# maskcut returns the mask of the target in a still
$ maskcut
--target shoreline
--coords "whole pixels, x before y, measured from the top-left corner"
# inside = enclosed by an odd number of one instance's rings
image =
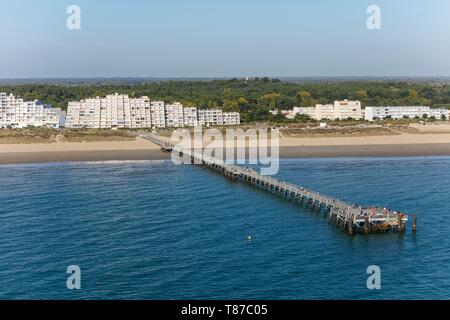
[[[343,145],[339,146],[335,145],[325,146],[280,146],[280,159],[309,158],[348,158],[371,157],[418,157],[441,156],[450,156],[450,143],[436,143],[434,144],[393,144],[371,145]],[[0,164],[50,163],[64,162],[105,161],[129,161],[152,160],[166,160],[171,158],[171,154],[161,152],[158,148],[150,147],[146,149],[100,150],[83,150],[71,151],[67,150],[61,151],[0,152]]]

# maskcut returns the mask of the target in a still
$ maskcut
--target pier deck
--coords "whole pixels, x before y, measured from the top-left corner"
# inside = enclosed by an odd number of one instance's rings
[[[175,150],[173,145],[163,140],[154,134],[143,137],[161,147],[164,152],[177,152],[180,157],[187,159],[191,163],[198,164],[215,171],[227,177],[236,181],[241,181],[268,192],[279,195],[286,199],[311,210],[327,215],[329,222],[344,229],[351,235],[358,233],[369,234],[369,233],[393,231],[404,231],[408,220],[408,215],[400,212],[392,211],[388,209],[375,207],[369,208],[349,204],[336,198],[330,197],[297,185],[268,176],[263,176],[259,174],[253,169],[249,168],[245,168],[235,165],[226,164],[222,161],[191,150]],[[416,216],[413,214],[413,231],[416,231]]]

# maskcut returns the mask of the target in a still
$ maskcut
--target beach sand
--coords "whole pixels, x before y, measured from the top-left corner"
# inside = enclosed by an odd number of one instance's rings
[[[427,131],[425,133],[403,134],[387,136],[330,137],[306,138],[284,137],[280,139],[280,158],[286,158],[337,157],[379,157],[422,156],[450,156],[450,133],[438,131]],[[138,138],[133,141],[80,142],[72,142],[17,144],[0,144],[0,164],[60,162],[79,161],[135,160],[155,160],[170,159],[170,154],[161,152],[159,147],[144,139]]]
[[[450,133],[443,134],[443,133],[430,134],[426,133],[412,134],[407,134],[403,134],[384,136],[368,136],[346,137],[331,137],[309,138],[283,137],[280,141],[280,146],[288,147],[297,146],[362,146],[385,145],[405,145],[428,144],[445,144],[450,143]]]

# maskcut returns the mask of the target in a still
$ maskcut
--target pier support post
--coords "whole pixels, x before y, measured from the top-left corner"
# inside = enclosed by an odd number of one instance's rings
[[[403,222],[403,214],[398,214],[398,231],[403,232],[405,229],[405,224]]]
[[[370,228],[370,226],[369,217],[365,217],[364,228],[364,232],[365,234],[369,234]]]
[[[348,233],[351,237],[353,234],[353,218],[350,218],[348,224]]]

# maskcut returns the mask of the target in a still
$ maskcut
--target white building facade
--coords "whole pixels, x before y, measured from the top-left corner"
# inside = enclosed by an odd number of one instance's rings
[[[198,119],[199,125],[203,125],[207,126],[214,125],[223,125],[223,113],[221,109],[207,109],[203,110],[198,110]]]
[[[24,128],[30,126],[36,127],[57,128],[64,125],[65,113],[59,108],[53,108],[49,105],[44,104],[38,100],[32,101],[26,101],[17,98],[12,94],[0,93],[0,128],[5,128],[9,127],[16,128]]]
[[[184,125],[184,113],[183,106],[180,102],[176,102],[172,104],[167,104],[165,110],[166,122],[166,126],[169,127],[183,127]]]
[[[195,127],[199,125],[198,122],[198,117],[197,108],[193,107],[185,107],[183,110],[183,116],[184,126],[187,127]]]
[[[70,128],[100,128],[100,121],[101,103],[99,99],[88,99],[77,102],[69,102],[67,112],[66,122],[66,126]]]
[[[124,107],[125,112],[124,113],[124,118],[123,122],[126,128],[146,128],[151,127],[151,118],[150,99],[146,96],[139,98],[133,98],[129,100],[129,104]]]
[[[381,120],[389,118],[396,119],[403,119],[407,118],[411,119],[418,118],[429,118],[433,117],[439,120],[444,116],[447,121],[449,118],[450,114],[448,109],[439,109],[431,108],[428,106],[369,106],[365,108],[365,119],[369,121]]]
[[[240,114],[237,112],[224,112],[223,115],[223,125],[227,126],[236,125],[240,125]]]
[[[307,115],[313,119],[317,120],[321,120],[325,119],[330,120],[344,120],[350,118],[357,120],[363,119],[362,113],[361,102],[357,101],[341,100],[343,101],[335,101],[334,104],[318,104],[313,107],[294,107],[292,111],[290,111],[291,118],[293,118],[297,115]]]
[[[334,109],[334,105],[330,104],[322,105],[323,104],[318,104],[315,106],[315,110],[313,118],[317,120],[327,119],[331,120],[335,120],[336,118],[336,113]]]
[[[148,97],[134,98],[130,98],[126,95],[114,94],[116,95],[109,95],[104,98],[97,97],[73,102],[69,102],[67,111],[66,126],[69,128],[102,128],[106,129],[117,128],[142,128],[151,127],[151,118],[150,101]]]
[[[147,97],[135,98],[131,98],[126,95],[113,94],[102,98],[98,97],[74,102],[69,102],[66,123],[66,127],[71,128],[140,128],[191,127],[202,125],[240,125],[240,116],[238,112],[223,113],[221,109],[199,110],[194,107],[184,108],[182,104],[178,102],[167,104],[163,101],[152,101]]]
[[[151,127],[156,128],[164,128],[166,127],[165,106],[165,102],[163,101],[151,101],[150,105],[151,109]]]
[[[362,111],[361,102],[359,101],[355,101],[344,100],[340,101],[335,101],[334,104],[334,119],[344,120],[347,119],[352,118],[350,119],[358,120],[362,119]]]

